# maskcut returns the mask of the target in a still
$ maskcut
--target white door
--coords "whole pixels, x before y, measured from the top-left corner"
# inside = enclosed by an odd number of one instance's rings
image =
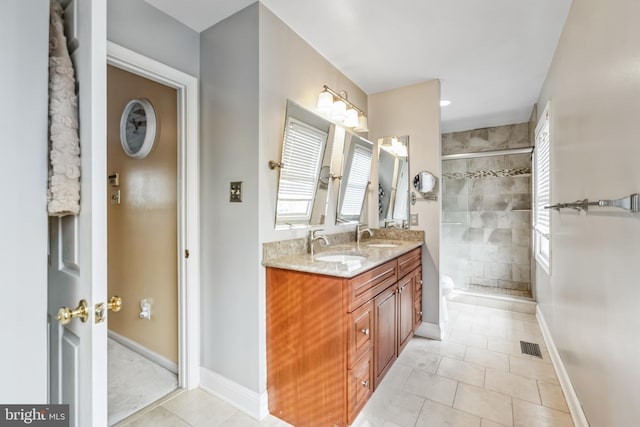
[[[72,0],[65,10],[66,32],[75,68],[78,90],[81,156],[81,213],[77,216],[50,219],[50,252],[48,304],[50,343],[50,402],[70,404],[70,427],[107,426],[107,333],[106,320],[99,321],[95,313],[96,305],[106,302],[106,78],[106,0]],[[60,307],[77,308],[81,300],[86,301],[88,310],[86,323],[75,317],[66,326],[55,320]]]

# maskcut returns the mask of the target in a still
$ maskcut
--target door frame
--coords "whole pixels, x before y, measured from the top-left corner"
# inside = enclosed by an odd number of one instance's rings
[[[178,281],[178,386],[191,390],[199,385],[200,349],[200,252],[199,177],[198,114],[198,82],[197,78],[107,40],[107,63],[116,67],[176,89],[178,102]]]

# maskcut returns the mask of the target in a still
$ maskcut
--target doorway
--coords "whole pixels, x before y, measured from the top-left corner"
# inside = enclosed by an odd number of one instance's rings
[[[178,385],[178,219],[178,132],[177,93],[175,89],[110,65],[107,69],[107,178],[108,262],[108,295],[118,295],[124,301],[121,311],[108,317],[109,338],[108,349],[108,402],[109,424],[113,424],[174,390]]]

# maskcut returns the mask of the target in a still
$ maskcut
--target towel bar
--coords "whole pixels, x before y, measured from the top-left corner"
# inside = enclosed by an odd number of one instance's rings
[[[564,208],[570,208],[582,211],[582,210],[587,211],[589,206],[608,207],[615,207],[627,210],[634,213],[640,212],[640,193],[635,193],[619,199],[590,201],[587,199],[580,200],[570,203],[558,203],[554,205],[543,207],[546,209],[553,209],[558,211]]]

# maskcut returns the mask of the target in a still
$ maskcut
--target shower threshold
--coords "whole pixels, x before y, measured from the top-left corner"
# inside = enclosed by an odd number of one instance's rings
[[[469,293],[485,295],[502,296],[520,298],[532,300],[532,294],[530,290],[519,290],[503,288],[473,284],[469,284],[467,288],[456,288],[457,291],[462,291],[466,293]]]

